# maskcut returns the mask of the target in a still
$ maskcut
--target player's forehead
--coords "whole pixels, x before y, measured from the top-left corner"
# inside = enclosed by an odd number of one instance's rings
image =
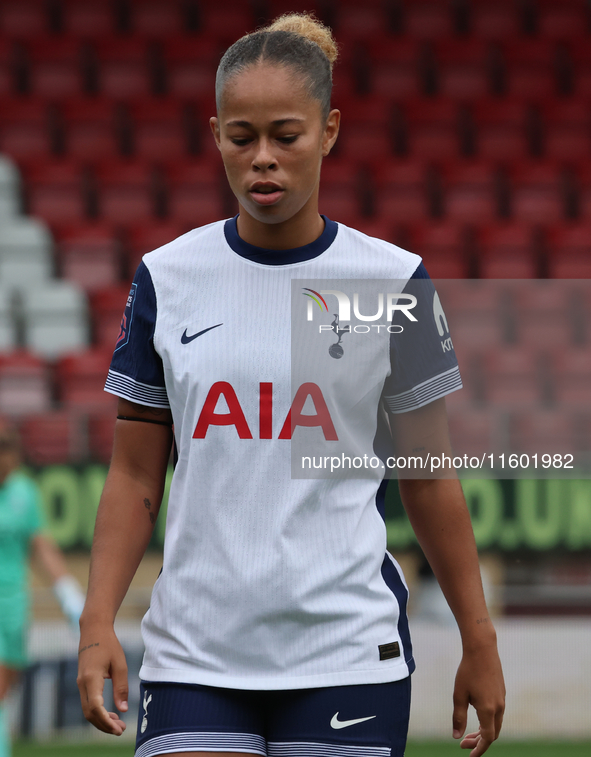
[[[249,66],[232,76],[226,84],[221,101],[219,116],[223,124],[238,123],[263,124],[273,124],[281,122],[307,121],[319,114],[319,103],[310,95],[305,77],[292,67],[265,63],[260,63]]]

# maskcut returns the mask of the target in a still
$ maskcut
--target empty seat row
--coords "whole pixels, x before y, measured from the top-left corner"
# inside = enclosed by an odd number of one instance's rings
[[[322,212],[337,220],[373,215],[395,222],[412,222],[439,216],[475,224],[510,218],[533,223],[554,223],[579,217],[586,218],[591,210],[591,160],[580,160],[578,165],[554,161],[523,161],[508,165],[491,161],[469,160],[434,165],[415,159],[385,159],[376,164],[358,167],[335,157],[325,161],[320,195]],[[152,218],[167,218],[194,227],[237,213],[237,202],[228,187],[218,158],[213,160],[200,159],[175,163],[162,168],[140,160],[115,160],[101,163],[94,169],[66,161],[31,164],[23,171],[27,211],[56,226],[92,218],[128,225]]]
[[[353,162],[397,156],[412,156],[425,159],[456,159],[473,156],[497,160],[514,160],[526,157],[545,157],[576,161],[591,157],[591,109],[588,98],[552,99],[539,103],[516,98],[482,98],[472,105],[458,104],[449,97],[415,98],[399,101],[390,97],[352,97],[336,103],[342,112],[341,130],[333,153]],[[92,162],[135,156],[164,163],[190,157],[218,155],[209,124],[209,117],[215,113],[215,105],[169,98],[142,98],[125,103],[116,103],[106,98],[78,98],[59,105],[27,97],[0,100],[0,149],[15,160],[26,163],[53,156]]]
[[[558,453],[566,463],[564,455],[573,454],[575,465],[581,461],[581,453],[588,455],[591,450],[591,415],[553,409],[539,409],[522,412],[516,410],[499,413],[498,409],[493,407],[471,408],[469,412],[454,407],[450,402],[452,395],[448,395],[450,437],[454,453],[489,460],[488,455],[493,454],[497,471],[500,463],[499,455],[505,454],[505,474],[509,469],[509,454],[530,455],[530,466],[534,467],[533,455],[538,454],[538,471],[544,469],[542,455],[550,455],[550,460]]]
[[[10,350],[18,346],[26,346],[32,353],[48,358],[55,358],[74,349],[86,348],[90,340],[86,297],[81,288],[71,281],[51,281],[30,283],[24,276],[19,280],[20,291],[9,288],[3,283],[0,293],[0,350]]]
[[[187,0],[58,0],[48,3],[43,0],[10,0],[3,3],[0,19],[0,28],[4,33],[17,36],[30,36],[46,32],[68,33],[91,37],[119,32],[155,37],[189,31],[237,37],[265,21],[287,11],[298,10],[314,10],[341,33],[366,37],[379,30],[388,29],[394,33],[406,33],[429,39],[471,33],[499,39],[522,34],[540,34],[559,38],[583,35],[589,31],[589,12],[584,0],[536,0],[532,2],[516,2],[512,0],[412,0],[368,0],[362,4],[349,0],[300,1],[270,0],[263,2],[229,0],[221,7],[213,3]]]

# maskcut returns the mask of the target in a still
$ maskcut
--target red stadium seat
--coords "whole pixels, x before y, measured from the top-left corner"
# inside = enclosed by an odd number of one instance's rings
[[[436,97],[438,98],[418,98],[404,102],[403,111],[405,119],[409,154],[421,159],[442,160],[459,158],[461,151],[460,113],[457,104],[450,98]]]
[[[129,285],[122,285],[115,287],[110,287],[96,292],[91,295],[91,304],[94,338],[94,344],[108,347],[112,350],[120,332],[120,327],[125,306],[130,289]]]
[[[221,53],[220,47],[214,38],[201,35],[188,35],[171,37],[163,41],[163,50],[165,63],[167,70],[168,89],[171,95],[186,98],[198,98],[213,101],[216,69]],[[213,111],[205,115],[213,115]]]
[[[128,271],[131,276],[134,274],[144,254],[152,251],[172,241],[183,234],[188,230],[185,225],[172,221],[163,221],[159,223],[143,224],[128,229],[128,233],[127,240],[129,249],[128,258]]]
[[[349,40],[360,39],[371,39],[388,28],[388,20],[383,8],[379,5],[354,2],[339,3],[336,27],[336,32],[338,36],[342,35]]]
[[[470,0],[470,24],[472,34],[476,37],[486,39],[498,40],[518,37],[523,32],[522,23],[521,8],[512,0]]]
[[[487,408],[455,408],[452,403],[448,416],[450,439],[454,454],[481,457],[497,451],[505,451],[500,449],[501,419],[495,410]],[[465,386],[464,389],[446,396],[446,405],[449,399],[453,402],[454,395],[460,395],[467,390]]]
[[[579,98],[589,98],[591,95],[591,50],[587,37],[571,39],[568,45],[572,63],[574,77],[573,88],[573,94]]]
[[[69,157],[79,160],[88,161],[95,161],[115,158],[120,153],[120,126],[116,108],[111,98],[90,97],[66,100],[62,109],[65,132],[65,139],[66,151]]]
[[[362,97],[348,99],[339,104],[342,115],[342,121],[336,151],[339,156],[358,162],[384,158],[393,153],[392,122],[392,107],[390,101],[377,97]]]
[[[511,197],[512,215],[518,220],[535,223],[550,223],[559,222],[568,216],[567,193],[567,178],[561,165],[552,161],[536,162],[516,164],[510,168]]]
[[[78,95],[83,92],[84,84],[82,69],[82,46],[79,38],[71,37],[52,36],[44,38],[36,38],[28,43],[28,55],[31,67],[30,74],[30,85],[32,93],[46,98],[64,98]]]
[[[47,411],[51,406],[51,385],[49,372],[47,364],[41,359],[23,350],[8,354],[0,355],[0,412],[6,414],[21,415]]]
[[[83,352],[65,356],[57,362],[56,371],[60,400],[63,406],[69,410],[75,410],[89,412],[111,407],[115,409],[118,400],[115,396],[104,391],[104,386],[113,351],[106,347],[96,347]]]
[[[52,136],[50,126],[49,110],[47,104],[41,100],[30,98],[15,98],[5,98],[0,103],[0,151],[18,161],[31,161],[48,158],[52,151]]]
[[[10,96],[15,90],[15,61],[14,46],[11,40],[0,37],[0,97]]]
[[[412,37],[396,37],[380,34],[371,39],[369,47],[369,53],[371,61],[371,91],[379,97],[396,98],[416,97],[422,94],[424,88],[421,76],[421,60],[423,44],[418,40]]]
[[[457,354],[465,358],[470,375],[470,383],[474,382],[474,369],[469,358],[475,353],[479,354],[503,344],[506,337],[503,318],[502,293],[497,281],[472,279],[439,281],[436,285],[448,319],[451,334]],[[472,389],[477,390],[476,384]],[[464,373],[464,367],[460,368]]]
[[[433,222],[429,223],[417,224],[410,229],[411,251],[421,256],[429,274],[432,279],[449,279],[465,278],[468,274],[469,267],[468,263],[467,242],[464,227],[459,224],[447,222]]]
[[[150,38],[166,37],[184,32],[184,21],[182,11],[182,3],[177,0],[133,0],[131,5],[133,33]]]
[[[62,410],[40,415],[36,415],[24,420],[20,427],[21,437],[26,460],[34,465],[41,465],[60,464],[79,461],[84,455],[84,446],[78,417]]]
[[[49,32],[49,21],[47,11],[48,5],[46,0],[6,0],[0,7],[0,32],[10,38],[34,37]]]
[[[480,157],[495,160],[505,160],[510,161],[526,157],[530,153],[529,126],[529,113],[527,104],[521,98],[501,99],[486,98],[476,101],[473,108],[473,116],[476,129],[476,139],[477,153]]]
[[[583,412],[588,412],[591,402],[591,351],[588,344],[578,347],[571,347],[559,345],[557,349],[552,352],[551,359],[551,370],[553,378],[554,400],[558,407],[571,408]]]
[[[59,234],[59,258],[61,277],[76,282],[88,292],[114,285],[119,282],[121,269],[120,248],[120,242],[110,226],[102,224],[86,225],[67,228]]]
[[[484,369],[483,373],[485,398],[493,410],[501,410],[505,408],[511,408],[518,409],[528,407],[538,409],[544,400],[544,387],[540,369],[543,364],[543,357],[535,351],[525,349],[521,346],[508,346],[500,348],[487,350],[484,356]]]
[[[486,40],[476,38],[440,39],[435,46],[435,56],[437,63],[437,72],[439,83],[439,91],[442,95],[462,99],[472,99],[485,96],[491,93],[492,79],[491,75],[492,67],[492,53],[490,45]]]
[[[514,317],[514,336],[520,344],[537,348],[544,348],[552,344],[569,344],[574,341],[575,330],[570,308],[572,296],[570,289],[562,282],[544,279],[515,282],[515,286],[510,287],[512,310]]]
[[[558,67],[556,43],[552,40],[542,39],[520,38],[505,43],[503,51],[507,74],[507,95],[525,98],[542,98],[551,97],[558,94],[558,82],[557,71]]]
[[[105,220],[113,223],[130,224],[149,219],[154,215],[156,207],[155,182],[154,173],[151,167],[143,161],[122,160],[102,163],[96,170],[99,195],[99,209],[101,217]]]
[[[589,5],[583,0],[538,0],[538,32],[545,37],[564,40],[587,35],[590,30]]]
[[[412,0],[412,2],[405,2],[404,15],[404,28],[406,33],[412,36],[423,39],[432,39],[452,36],[454,32],[454,25],[451,4],[446,0]]]
[[[576,420],[572,413],[568,413],[563,409],[556,409],[538,408],[535,412],[523,413],[516,411],[511,414],[509,425],[510,451],[515,454],[538,455],[538,468],[542,467],[541,455],[568,454],[574,454],[578,451],[576,435]]]
[[[548,230],[549,253],[548,268],[548,275],[553,278],[582,279],[591,279],[591,223],[587,221],[580,221],[567,225],[557,226]]]
[[[322,179],[320,185],[320,199],[319,206],[320,212],[325,214],[331,219],[345,223],[350,223],[350,219],[359,216],[361,211],[361,201],[362,193],[366,188],[360,182],[360,178],[355,164],[345,160],[339,160],[335,158],[328,158],[323,162],[322,171]]]
[[[391,223],[410,223],[426,220],[431,214],[431,206],[429,194],[428,175],[424,162],[414,160],[390,160],[382,162],[376,169],[375,175],[376,183],[376,210],[379,217],[389,219]]]
[[[99,64],[99,80],[101,92],[112,98],[124,98],[145,96],[151,93],[152,85],[149,63],[149,49],[146,41],[138,37],[106,37],[97,39],[96,48]]]
[[[502,278],[536,278],[539,272],[538,257],[532,228],[527,224],[517,222],[500,224],[488,227],[483,227],[478,230],[479,251],[478,260],[480,277],[493,279]]]
[[[461,162],[448,164],[442,167],[441,173],[444,198],[444,207],[445,215],[450,219],[467,223],[484,223],[491,222],[499,217],[500,199],[499,177],[497,168],[491,162],[480,160],[466,160]]]
[[[112,35],[116,30],[116,21],[114,11],[114,4],[100,0],[62,0],[65,30],[70,34],[79,38],[93,38]]]
[[[195,160],[190,162],[186,161],[169,167],[167,173],[169,187],[168,198],[170,218],[177,222],[195,227],[218,220],[224,216],[224,207],[222,199],[221,189],[223,178],[219,161],[203,160]]]
[[[206,35],[215,38],[224,46],[231,44],[245,34],[252,32],[256,26],[256,20],[247,4],[238,0],[227,0],[222,4],[208,3],[200,6],[200,31]]]
[[[591,218],[591,162],[582,160],[576,164],[576,172],[578,187],[578,209],[579,217],[584,220]]]
[[[544,152],[547,157],[555,159],[577,162],[582,159],[591,157],[591,108],[586,100],[579,98],[562,98],[542,103],[542,113],[544,128]]]
[[[100,413],[92,413],[88,418],[88,431],[89,451],[91,459],[107,464],[110,462],[112,453],[114,432],[116,420],[116,415],[112,410]]]
[[[182,103],[178,99],[150,98],[134,102],[131,107],[131,114],[134,127],[134,140],[135,152],[139,157],[160,161],[178,160],[187,156],[190,142],[187,120]]]
[[[82,220],[86,215],[87,207],[82,174],[80,168],[76,163],[62,160],[50,162],[40,161],[30,164],[25,171],[29,213],[42,218],[50,225],[68,223]]]

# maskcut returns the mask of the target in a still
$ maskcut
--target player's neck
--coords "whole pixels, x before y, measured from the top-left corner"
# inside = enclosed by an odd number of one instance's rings
[[[280,223],[274,224],[263,223],[252,217],[241,206],[237,224],[238,233],[241,239],[250,244],[264,249],[285,250],[301,247],[313,242],[323,233],[325,224],[316,207],[309,208],[305,207],[291,218]]]

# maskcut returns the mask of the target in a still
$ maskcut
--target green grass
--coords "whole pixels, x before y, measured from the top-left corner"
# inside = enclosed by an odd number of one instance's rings
[[[29,742],[17,742],[13,748],[13,757],[133,757],[133,744],[129,741],[123,744],[113,741],[113,743],[95,744],[52,744],[46,745]],[[573,757],[587,757],[591,752],[591,742],[505,742],[501,740],[493,745],[488,753],[493,757]],[[408,745],[405,757],[467,757],[469,751],[460,749],[459,743],[449,742],[426,742],[422,743],[412,742]]]

